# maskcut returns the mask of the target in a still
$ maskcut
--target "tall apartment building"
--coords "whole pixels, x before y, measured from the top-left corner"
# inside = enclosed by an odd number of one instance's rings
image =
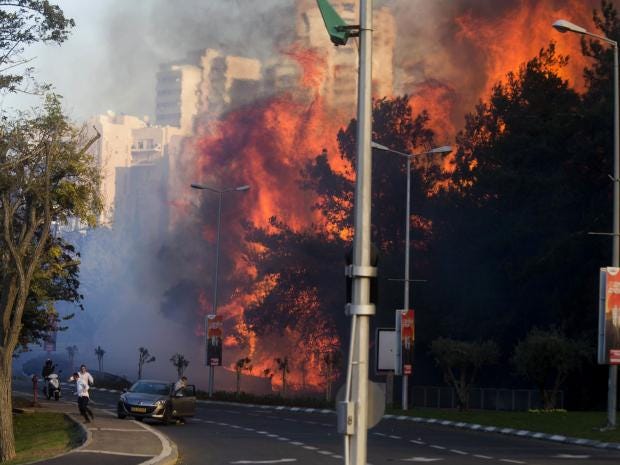
[[[96,116],[89,121],[89,127],[95,127],[101,136],[91,148],[91,152],[95,158],[102,174],[101,194],[103,198],[103,211],[99,219],[102,225],[112,224],[114,217],[114,204],[116,196],[116,168],[131,166],[131,148],[133,144],[133,130],[145,127],[146,123],[137,117],[125,115],[117,115],[112,112],[106,114]]]
[[[356,102],[357,72],[358,67],[356,47],[352,44],[336,47],[330,42],[320,13],[314,0],[299,0],[297,6],[297,16],[296,27],[297,35],[304,45],[322,51],[321,56],[325,58],[327,70],[323,84],[322,93],[325,97],[327,102],[337,107],[353,106]],[[394,75],[393,70],[394,51],[396,36],[396,26],[394,18],[388,8],[384,7],[373,12],[373,96],[378,97],[391,96],[393,92]],[[357,3],[350,0],[338,0],[331,3],[346,23],[353,25],[358,24],[359,18]]]
[[[185,134],[191,134],[193,127],[193,119],[199,109],[199,100],[198,89],[202,79],[202,69],[198,66],[187,63],[161,65],[157,75],[155,124],[162,126],[171,126],[180,128]]]

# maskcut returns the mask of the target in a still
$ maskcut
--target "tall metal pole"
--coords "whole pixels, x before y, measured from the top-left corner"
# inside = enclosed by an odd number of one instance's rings
[[[617,42],[611,42],[614,54],[614,161],[614,187],[613,210],[613,255],[612,259],[613,267],[620,267],[620,134],[620,121],[618,91],[619,91],[618,46]],[[617,392],[617,383],[618,369],[617,365],[609,365],[608,398],[608,428],[616,428]]]
[[[407,178],[406,201],[406,213],[405,236],[405,262],[404,285],[404,310],[406,313],[409,309],[409,283],[410,261],[410,213],[411,203],[410,199],[411,185],[411,156],[407,156],[406,173]],[[402,375],[402,410],[408,410],[408,375],[403,372]],[[396,342],[400,344],[401,340]]]
[[[372,159],[371,154],[372,108],[371,94],[372,84],[372,0],[360,0],[359,47],[359,67],[358,88],[356,181],[354,223],[355,231],[353,253],[352,288],[352,305],[348,308],[353,320],[354,340],[351,348],[353,355],[351,386],[351,400],[354,404],[354,429],[346,456],[350,456],[352,465],[366,465],[367,453],[368,372],[369,330],[369,319],[375,312],[374,306],[370,302],[370,279],[376,271],[371,268],[371,184]]]
[[[217,315],[217,295],[218,283],[219,261],[220,236],[221,224],[221,215],[223,195],[224,191],[218,191],[219,199],[218,207],[217,226],[216,249],[214,281],[213,315]],[[209,364],[209,397],[212,397],[214,388],[214,366]],[[207,331],[207,327],[205,327],[205,331]]]

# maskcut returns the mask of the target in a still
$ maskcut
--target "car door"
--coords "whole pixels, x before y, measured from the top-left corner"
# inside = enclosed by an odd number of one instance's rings
[[[172,394],[171,399],[173,410],[178,417],[191,416],[195,416],[195,406],[196,402],[195,393],[195,386],[190,385]]]

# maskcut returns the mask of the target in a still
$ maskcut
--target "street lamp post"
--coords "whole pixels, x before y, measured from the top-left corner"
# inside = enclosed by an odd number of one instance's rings
[[[454,149],[450,146],[445,146],[434,148],[428,151],[419,153],[411,154],[400,152],[389,148],[373,141],[371,144],[372,148],[396,154],[406,158],[407,162],[406,167],[407,178],[406,189],[406,208],[405,231],[405,258],[404,281],[404,301],[403,308],[405,311],[409,310],[409,303],[410,293],[409,289],[410,277],[410,233],[411,187],[411,164],[412,158],[423,155],[432,154],[446,154]],[[408,375],[402,374],[402,406],[403,410],[408,410]],[[400,345],[400,339],[395,342]]]
[[[613,181],[614,185],[613,196],[613,231],[612,266],[616,267],[620,266],[620,127],[620,116],[618,94],[619,81],[618,56],[618,43],[615,41],[603,36],[589,32],[584,28],[576,25],[566,20],[560,19],[553,23],[553,27],[561,33],[571,32],[595,38],[612,46],[614,57],[614,135],[614,170]],[[616,428],[617,390],[617,376],[618,370],[616,365],[609,365],[608,398],[608,415],[607,426],[610,428]]]
[[[245,185],[232,188],[219,189],[204,185],[195,183],[190,186],[196,189],[211,191],[219,195],[218,204],[217,229],[215,266],[213,300],[213,315],[217,315],[217,297],[218,283],[219,261],[220,235],[221,231],[221,215],[223,194],[230,192],[240,192],[247,191],[251,186]],[[208,391],[209,397],[212,397],[214,386],[214,368],[207,359],[207,364],[209,364],[209,376]],[[207,328],[208,314],[205,318],[205,340],[207,340]]]

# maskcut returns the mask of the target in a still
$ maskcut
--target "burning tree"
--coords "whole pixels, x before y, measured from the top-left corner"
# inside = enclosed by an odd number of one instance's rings
[[[247,357],[238,359],[235,364],[236,380],[236,395],[238,396],[240,393],[240,380],[242,371],[246,371],[251,372],[252,370],[251,359]]]
[[[98,345],[94,350],[94,352],[97,358],[98,362],[98,368],[100,372],[103,371],[103,363],[102,363],[104,355],[105,355],[106,351]]]
[[[188,366],[189,365],[189,361],[185,358],[183,354],[177,353],[170,358],[170,360],[175,368],[176,368],[178,377],[180,378],[182,377],[185,370]]]
[[[139,349],[138,375],[138,379],[142,379],[142,373],[144,364],[155,362],[156,358],[150,354],[147,348],[141,347]]]

